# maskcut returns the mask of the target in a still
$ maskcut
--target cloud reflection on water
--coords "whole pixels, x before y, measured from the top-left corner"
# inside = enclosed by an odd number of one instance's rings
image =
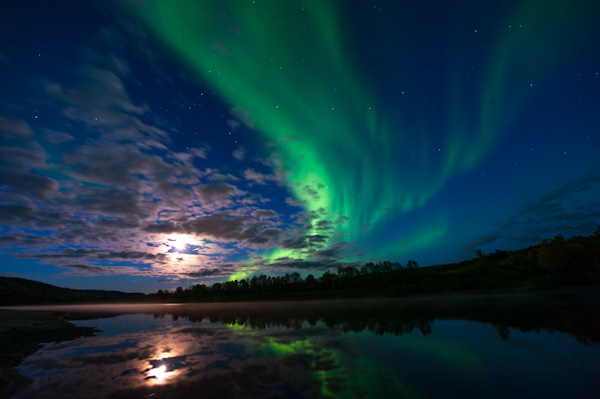
[[[99,336],[51,345],[27,359],[20,368],[24,375],[35,378],[33,384],[16,397],[56,397],[56,392],[65,397],[144,397],[153,393],[169,397],[169,392],[176,390],[179,395],[195,391],[209,397],[277,397],[293,395],[319,397],[322,390],[334,390],[341,385],[332,371],[341,368],[336,360],[341,348],[347,350],[342,330],[316,327],[308,337],[304,330],[279,333],[275,330],[256,330],[219,325],[190,326],[178,327],[158,333],[125,334],[109,337]],[[107,354],[106,348],[116,351]]]
[[[590,315],[598,308],[597,304],[566,297],[522,296],[427,299],[286,303],[212,304],[67,307],[85,323],[106,330],[99,335],[46,346],[23,362],[19,370],[34,382],[14,397],[21,398],[93,398],[274,397],[386,397],[398,395],[417,397],[445,394],[451,397],[472,396],[487,390],[500,397],[508,393],[506,381],[494,375],[505,373],[506,362],[528,364],[546,358],[545,348],[551,344],[552,356],[567,361],[573,369],[571,378],[575,378],[599,357],[595,329],[590,327]],[[534,368],[510,376],[512,384],[531,384],[537,376]],[[563,326],[570,326],[568,332],[593,348],[578,344],[567,334],[521,334],[517,331],[561,330]],[[542,389],[558,392],[566,386],[558,379],[549,385],[537,384]],[[579,386],[589,390],[590,382],[582,379]],[[511,333],[520,337],[511,343]]]

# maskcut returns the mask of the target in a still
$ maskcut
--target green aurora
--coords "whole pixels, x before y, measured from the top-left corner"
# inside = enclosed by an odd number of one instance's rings
[[[342,2],[310,0],[304,1],[227,1],[211,2],[150,0],[134,11],[167,46],[213,88],[230,105],[233,115],[247,115],[246,125],[266,143],[277,143],[276,150],[270,155],[273,167],[297,200],[314,216],[312,234],[319,234],[317,223],[321,220],[333,222],[333,231],[345,240],[365,240],[360,225],[382,230],[394,225],[412,224],[409,243],[406,234],[389,234],[386,242],[368,243],[374,256],[425,248],[449,234],[444,211],[427,212],[416,221],[410,220],[411,212],[422,208],[456,176],[473,170],[487,158],[512,122],[524,111],[534,86],[552,76],[552,68],[538,68],[553,63],[571,38],[593,22],[582,10],[563,1],[528,1],[507,10],[504,17],[487,26],[476,26],[464,15],[438,28],[443,39],[439,60],[429,81],[413,81],[425,61],[413,58],[410,51],[414,40],[410,27],[390,32],[390,26],[382,26],[379,33],[373,34],[367,47],[389,60],[389,72],[377,78],[365,73],[361,64],[360,46],[349,32],[352,22]],[[293,250],[276,250],[266,257],[273,259],[292,255]],[[481,45],[464,45],[471,35],[481,35]],[[382,95],[380,79],[388,80],[384,85],[392,94]],[[476,69],[464,62],[470,58],[475,59]],[[412,99],[403,101],[404,87]],[[463,12],[449,8],[450,14]]]
[[[325,338],[317,335],[295,340],[269,337],[243,324],[227,324],[231,332],[237,336],[236,341],[242,343],[252,356],[262,358],[272,358],[277,361],[281,361],[286,357],[300,357],[309,359],[314,381],[320,388],[322,397],[371,397],[376,398],[393,396],[399,392],[408,397],[429,397],[430,393],[421,390],[409,379],[412,373],[408,371],[414,364],[416,359],[427,359],[451,370],[459,370],[470,373],[474,379],[486,378],[485,366],[479,357],[461,343],[413,333],[401,336],[385,335],[377,335],[372,332],[346,332],[340,339],[339,347],[331,345],[332,337]],[[385,356],[373,356],[374,353],[386,354],[390,353],[401,354],[398,358]],[[404,367],[408,370],[404,376],[397,372]],[[336,386],[339,391],[333,392],[331,386]],[[349,342],[352,342],[352,350],[348,351]],[[344,381],[341,387],[339,381]]]

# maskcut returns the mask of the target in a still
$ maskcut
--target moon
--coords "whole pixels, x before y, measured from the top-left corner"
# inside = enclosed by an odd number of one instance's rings
[[[170,246],[173,248],[178,251],[181,251],[186,250],[185,249],[188,244],[191,244],[195,241],[190,237],[186,235],[178,234],[172,234],[168,239],[168,243],[166,244]]]

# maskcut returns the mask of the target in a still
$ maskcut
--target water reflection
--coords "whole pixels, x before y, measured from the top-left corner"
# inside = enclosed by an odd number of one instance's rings
[[[47,346],[27,359],[19,369],[34,382],[16,397],[103,397],[122,398],[145,397],[375,397],[502,397],[585,396],[600,391],[600,351],[597,320],[598,296],[563,293],[549,297],[531,295],[439,298],[288,303],[211,304],[167,306],[162,305],[69,307],[69,311],[80,314],[81,324],[99,327],[103,332],[95,336]]]

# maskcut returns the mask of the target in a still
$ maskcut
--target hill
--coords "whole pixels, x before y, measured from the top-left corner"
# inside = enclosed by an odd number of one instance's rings
[[[92,302],[119,301],[141,299],[146,296],[141,293],[128,293],[117,291],[91,290],[83,290],[63,288],[48,284],[20,278],[4,277],[0,277],[0,305],[33,304]]]

